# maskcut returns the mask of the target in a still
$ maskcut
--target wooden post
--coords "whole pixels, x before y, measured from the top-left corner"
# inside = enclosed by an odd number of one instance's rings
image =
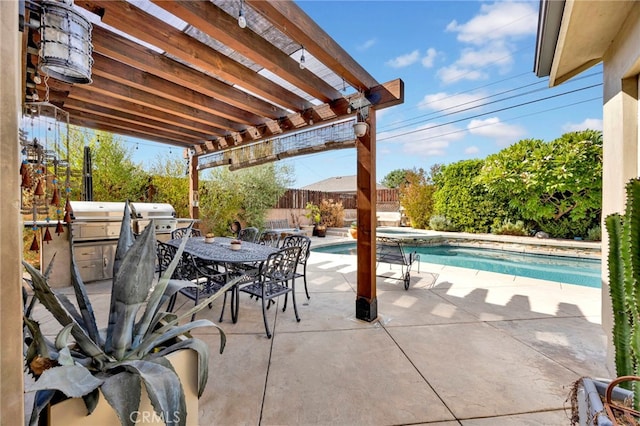
[[[357,283],[356,318],[370,322],[377,318],[376,273],[376,227],[377,223],[376,206],[376,163],[375,142],[376,124],[374,108],[370,107],[370,113],[368,119],[369,129],[367,133],[356,140],[357,150],[357,224],[358,228],[357,251]]]
[[[20,213],[20,183],[19,167],[21,159],[18,131],[21,107],[21,90],[24,79],[21,50],[22,34],[19,30],[19,1],[6,1],[0,7],[0,56],[2,64],[0,68],[0,79],[2,83],[0,102],[0,138],[2,146],[2,154],[0,158],[0,192],[2,199],[0,207],[0,274],[2,281],[0,288],[0,334],[2,341],[0,348],[0,424],[22,424],[24,420],[23,330],[22,319],[23,312],[22,289],[22,219]]]

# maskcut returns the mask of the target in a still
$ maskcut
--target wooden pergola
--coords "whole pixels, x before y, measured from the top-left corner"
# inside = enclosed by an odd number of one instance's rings
[[[398,79],[381,85],[305,13],[293,1],[271,0],[206,1],[146,0],[128,2],[121,0],[77,0],[74,7],[92,22],[93,66],[91,84],[71,84],[52,78],[33,78],[40,73],[38,63],[40,0],[26,3],[22,41],[23,56],[22,81],[24,100],[44,99],[69,113],[70,124],[182,147],[190,160],[190,200],[197,201],[198,171],[210,164],[200,159],[247,147],[258,147],[297,132],[316,132],[329,125],[354,123],[357,115],[369,124],[369,132],[358,138],[353,135],[334,144],[323,141],[313,150],[357,146],[358,215],[358,285],[355,317],[369,321],[377,317],[375,278],[376,180],[375,154],[376,110],[403,103],[404,83]],[[252,160],[258,163],[307,152],[303,149],[267,155]],[[197,203],[191,201],[190,214],[196,220],[199,216]],[[243,29],[237,21],[241,13],[247,21]]]

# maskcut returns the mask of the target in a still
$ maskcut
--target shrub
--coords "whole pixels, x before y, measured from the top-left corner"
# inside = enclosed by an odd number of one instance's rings
[[[342,227],[344,224],[344,209],[343,205],[341,201],[336,202],[332,199],[323,199],[320,204],[319,208],[321,219],[322,224],[328,227]]]
[[[525,226],[523,221],[517,221],[514,223],[509,220],[505,220],[502,224],[492,226],[492,233],[499,235],[506,235],[525,236],[529,235],[529,233]]]
[[[586,240],[591,241],[601,241],[601,226],[595,226],[587,231],[587,233]]]
[[[429,221],[429,226],[432,230],[441,231],[455,231],[455,228],[449,219],[442,215],[432,215]]]

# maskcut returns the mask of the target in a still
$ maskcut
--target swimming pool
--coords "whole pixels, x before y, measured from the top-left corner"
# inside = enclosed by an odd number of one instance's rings
[[[489,249],[452,246],[407,246],[406,250],[416,250],[420,255],[420,261],[430,263],[468,268],[566,283],[601,288],[601,260],[559,256],[540,255]],[[336,245],[313,248],[312,251],[337,254],[356,255],[356,243],[346,243]]]

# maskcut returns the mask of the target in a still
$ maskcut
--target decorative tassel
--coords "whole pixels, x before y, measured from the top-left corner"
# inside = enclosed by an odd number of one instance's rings
[[[36,188],[34,192],[34,195],[40,196],[44,195],[44,188],[43,179],[39,179]]]
[[[59,190],[56,186],[53,191],[52,199],[50,204],[55,206],[59,206],[60,200],[59,194]]]
[[[49,230],[49,227],[46,227],[45,234],[44,233],[43,241],[47,242],[47,243],[52,240],[52,238],[51,234]]]
[[[29,250],[32,251],[39,251],[39,246],[37,233],[36,233],[33,240]]]
[[[63,233],[64,233],[64,227],[60,220],[58,220],[56,228],[56,231],[55,231],[58,236]]]

